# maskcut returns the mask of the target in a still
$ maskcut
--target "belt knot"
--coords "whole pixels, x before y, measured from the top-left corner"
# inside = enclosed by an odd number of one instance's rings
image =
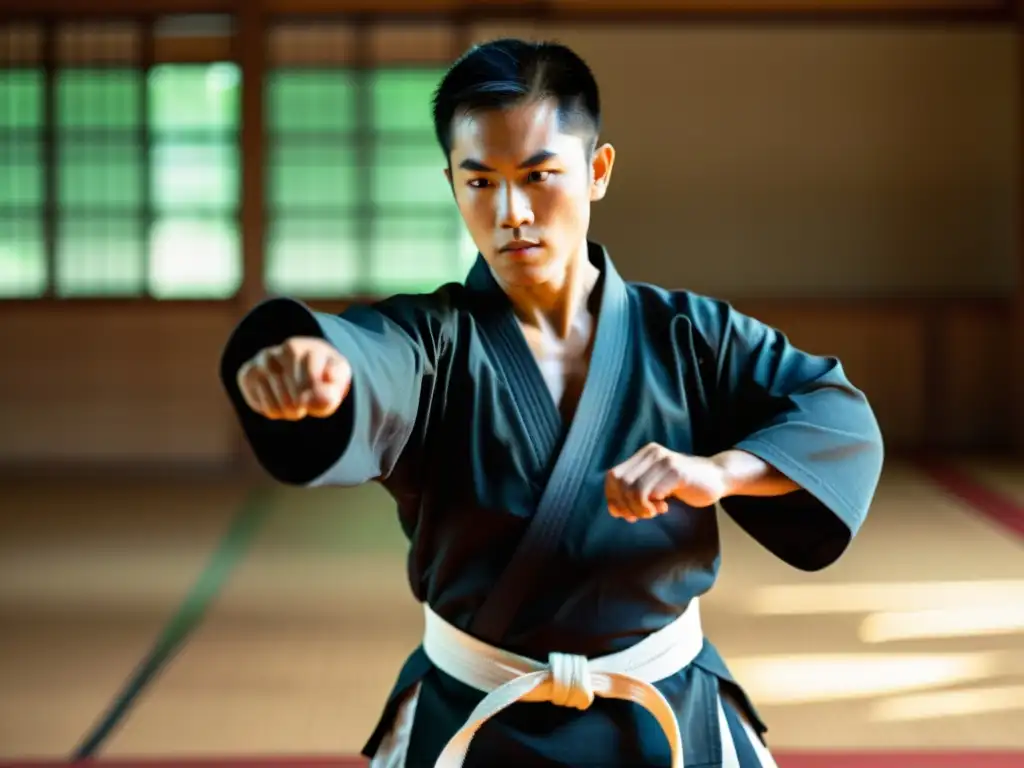
[[[586,710],[592,705],[595,696],[587,657],[581,655],[557,653],[550,653],[549,658],[549,669],[551,681],[551,700],[555,705]]]

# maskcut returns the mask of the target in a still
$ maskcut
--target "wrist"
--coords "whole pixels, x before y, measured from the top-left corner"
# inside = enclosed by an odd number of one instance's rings
[[[735,461],[725,454],[728,452],[722,452],[709,457],[709,461],[718,477],[718,482],[722,490],[721,497],[726,498],[730,496],[735,495],[737,483],[735,471],[729,466]]]
[[[767,464],[757,457],[742,450],[732,449],[713,455],[710,460],[720,474],[720,480],[723,490],[722,498],[744,494],[747,488],[765,479],[770,469]]]
[[[716,454],[710,458],[712,462],[722,472],[723,498],[731,496],[777,496],[786,494],[799,489],[798,485],[772,465],[751,453],[736,448]]]

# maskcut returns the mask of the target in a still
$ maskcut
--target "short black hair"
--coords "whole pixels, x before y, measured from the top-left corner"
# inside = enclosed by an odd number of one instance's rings
[[[443,78],[433,97],[433,118],[437,139],[446,157],[451,153],[451,124],[459,113],[509,107],[530,99],[554,98],[557,102],[561,123],[567,131],[578,132],[590,141],[591,150],[601,129],[600,99],[597,83],[589,67],[580,56],[566,46],[555,42],[534,42],[508,38],[502,38],[474,46],[454,63]]]

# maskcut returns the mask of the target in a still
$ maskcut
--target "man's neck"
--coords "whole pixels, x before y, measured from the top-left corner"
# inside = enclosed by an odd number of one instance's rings
[[[523,324],[547,330],[564,339],[569,335],[579,313],[588,311],[590,298],[600,276],[600,271],[590,262],[588,242],[584,241],[579,251],[569,259],[566,268],[549,281],[531,287],[510,287],[506,290],[518,318]]]

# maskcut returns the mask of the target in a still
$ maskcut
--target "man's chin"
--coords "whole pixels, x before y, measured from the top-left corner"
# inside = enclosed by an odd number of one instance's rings
[[[538,257],[532,258],[517,257],[515,256],[503,258],[500,264],[500,273],[506,283],[523,286],[540,284],[550,281],[557,269],[558,263],[557,259],[551,258],[549,254],[544,253]]]
[[[507,267],[503,272],[503,280],[507,285],[520,287],[524,288],[541,285],[551,282],[554,271],[552,264],[546,262],[535,264],[518,264]]]

